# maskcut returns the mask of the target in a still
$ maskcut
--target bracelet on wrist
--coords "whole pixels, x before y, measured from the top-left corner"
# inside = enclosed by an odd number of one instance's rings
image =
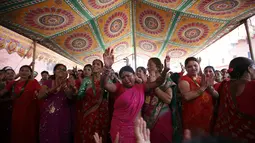
[[[197,92],[199,96],[203,94],[203,92],[207,89],[202,87],[202,90],[200,87],[199,90]]]
[[[204,90],[203,92],[200,88],[197,92],[197,93],[199,96],[203,94]]]

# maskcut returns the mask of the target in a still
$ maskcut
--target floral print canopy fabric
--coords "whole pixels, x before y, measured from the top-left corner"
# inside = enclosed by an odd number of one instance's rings
[[[241,21],[255,14],[255,0],[29,0],[19,0],[15,1],[3,0],[0,5],[0,24],[29,38],[36,40],[41,44],[75,62],[83,65],[91,62],[97,58],[101,59],[102,54],[105,49],[109,47],[114,48],[116,60],[122,59],[134,53],[134,47],[136,47],[137,55],[146,59],[152,56],[162,58],[169,54],[174,59],[183,59],[196,53],[207,47],[240,24]]]

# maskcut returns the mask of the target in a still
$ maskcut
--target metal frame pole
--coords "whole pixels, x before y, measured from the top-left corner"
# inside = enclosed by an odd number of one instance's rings
[[[251,58],[254,62],[254,52],[252,46],[250,34],[249,29],[248,22],[247,18],[244,23],[247,36],[247,40],[249,47]]]
[[[32,69],[33,73],[32,74],[33,76],[32,76],[34,80],[34,75],[35,63],[36,47],[36,41],[33,41],[33,54],[32,65]]]
[[[134,25],[136,21],[135,20],[134,16],[135,12],[135,8],[134,10],[136,0],[132,0],[131,3],[132,1],[132,23],[133,21],[132,27],[133,31],[132,29],[133,33],[132,32],[133,36],[133,40],[134,54],[134,65],[135,69],[133,70],[136,70],[137,66],[137,60],[136,55],[137,57],[136,45],[135,34],[136,36],[135,32],[135,28]]]

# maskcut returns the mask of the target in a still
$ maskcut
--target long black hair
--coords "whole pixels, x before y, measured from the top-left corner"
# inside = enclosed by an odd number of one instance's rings
[[[198,63],[199,63],[197,58],[193,57],[188,57],[185,61],[185,68],[187,66],[190,61],[194,61]]]
[[[215,70],[213,66],[206,66],[204,69],[204,71],[209,68],[213,70],[214,74],[215,72]]]
[[[240,79],[247,70],[248,72],[248,67],[252,65],[253,64],[255,63],[251,60],[247,58],[243,57],[238,57],[234,59],[230,62],[229,67],[229,71],[228,71],[231,78],[232,79]]]

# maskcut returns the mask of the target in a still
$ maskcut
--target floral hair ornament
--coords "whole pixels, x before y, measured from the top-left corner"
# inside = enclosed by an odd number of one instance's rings
[[[230,68],[226,71],[229,73],[233,72],[233,68]]]

